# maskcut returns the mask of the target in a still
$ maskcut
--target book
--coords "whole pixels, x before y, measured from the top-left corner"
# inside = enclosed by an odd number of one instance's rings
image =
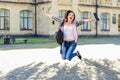
[[[93,15],[95,19],[95,21],[99,21],[99,19],[97,15],[97,13],[93,13]]]

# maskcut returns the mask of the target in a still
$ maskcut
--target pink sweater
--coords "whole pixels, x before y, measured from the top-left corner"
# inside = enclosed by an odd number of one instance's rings
[[[75,20],[73,23],[73,34],[72,38],[73,36],[76,43],[78,39],[77,27],[80,25],[84,24],[84,21],[83,20],[77,21]],[[63,18],[59,18],[59,17],[52,16],[52,20],[53,19],[56,21],[61,23],[63,20]],[[61,29],[64,33],[65,30],[64,29],[64,24],[61,28]],[[64,41],[66,39],[65,35],[64,37]],[[67,35],[69,36],[71,35]],[[68,38],[69,38],[70,37],[68,37]]]

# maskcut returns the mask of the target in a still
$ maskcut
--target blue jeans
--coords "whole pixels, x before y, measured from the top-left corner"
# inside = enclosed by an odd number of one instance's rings
[[[71,61],[72,58],[78,55],[76,54],[78,53],[73,53],[75,49],[77,44],[76,45],[75,41],[68,42],[64,41],[62,45],[62,52],[61,56],[62,54],[62,59],[66,59],[70,61]]]

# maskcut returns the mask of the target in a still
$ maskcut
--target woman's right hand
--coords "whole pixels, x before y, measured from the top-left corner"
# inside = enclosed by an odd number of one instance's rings
[[[45,11],[45,16],[48,16],[49,12],[47,11]]]
[[[49,17],[50,19],[51,17],[51,16],[48,11],[45,11],[45,16]]]

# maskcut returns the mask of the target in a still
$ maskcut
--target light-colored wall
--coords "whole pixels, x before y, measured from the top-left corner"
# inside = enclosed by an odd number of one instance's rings
[[[34,34],[35,30],[35,28],[34,23],[35,25],[34,18],[34,6],[33,6],[29,4],[22,4],[8,3],[2,3],[1,1],[0,6],[0,8],[7,9],[10,11],[10,30],[0,30],[0,34],[3,35],[3,34],[18,35],[33,34]],[[20,30],[20,11],[23,10],[28,10],[32,11],[33,15],[33,30]]]
[[[44,14],[44,11],[41,10],[43,6],[45,9],[46,9],[50,7],[51,6],[52,7],[49,12],[53,15],[58,16],[60,16],[58,14],[59,10],[73,10],[75,12],[76,16],[76,20],[80,20],[81,18],[81,14],[79,14],[83,11],[88,11],[92,13],[94,12],[94,8],[93,7],[89,8],[85,6],[86,7],[78,6],[75,1],[75,3],[61,3],[63,2],[59,3],[58,1],[53,1],[52,3],[46,4],[40,5],[42,4],[39,5],[38,12],[39,16],[38,14],[39,18],[38,16],[38,22],[41,22],[39,23],[38,24],[38,34],[41,34],[54,35],[55,31],[57,31],[58,27],[59,27],[59,23],[55,21],[55,23],[53,26],[52,22],[53,20],[48,18],[42,14]],[[78,27],[78,31],[79,35],[94,35],[95,33],[95,22],[91,22],[91,26],[92,30],[90,31],[81,31],[81,26]],[[91,13],[91,17],[92,16],[91,18],[93,17]],[[44,29],[43,27],[44,25]]]
[[[96,30],[95,26],[96,28],[95,23],[95,21],[93,21],[89,23],[92,25],[90,25],[91,29],[91,31],[81,31],[81,29],[82,25],[78,27],[78,31],[79,35],[95,35],[97,33],[95,32]],[[81,14],[83,11],[87,11],[91,13],[91,18],[93,18],[93,14],[95,11],[94,7],[89,7],[88,9],[88,6],[78,6],[78,12],[79,12],[77,16],[77,20],[80,20],[81,18]],[[79,16],[78,17],[78,15],[79,15]]]
[[[74,11],[76,15],[76,20],[80,20],[81,18],[81,12],[85,11],[89,11],[91,13],[91,18],[93,17],[92,13],[96,12],[95,11],[95,7],[94,5],[90,5],[92,6],[78,4],[78,1],[80,0],[72,0],[74,2],[71,2],[71,0],[55,0],[51,0],[51,2],[49,2],[37,4],[37,17],[36,15],[37,21],[37,34],[40,35],[54,35],[55,31],[57,31],[58,27],[59,27],[59,23],[57,22],[55,22],[54,26],[52,23],[53,20],[48,18],[44,15],[45,10],[46,10],[51,7],[50,11],[49,12],[54,15],[56,16],[60,16],[58,15],[59,10],[68,10],[70,9]],[[35,6],[31,4],[25,3],[24,4],[14,3],[0,2],[0,8],[2,8],[10,10],[10,30],[0,30],[0,35],[6,34],[17,35],[34,35],[35,33]],[[110,31],[101,31],[100,28],[100,20],[98,23],[98,35],[120,35],[120,31],[118,31],[118,23],[117,24],[112,24],[112,18],[113,14],[116,14],[117,19],[117,23],[118,21],[118,16],[120,13],[120,8],[118,7],[109,7],[103,6],[98,8],[98,15],[100,18],[101,14],[101,13],[106,12],[110,13]],[[20,11],[23,10],[31,10],[33,14],[33,20],[32,18],[33,24],[33,30],[20,30]],[[92,23],[91,21],[91,31],[81,31],[81,26],[78,27],[78,31],[79,35],[95,35],[96,33],[96,28],[94,20]],[[114,2],[114,6],[116,3],[117,2]]]
[[[98,27],[98,31],[99,35],[120,35],[120,31],[118,31],[118,16],[120,13],[119,9],[120,10],[119,8],[105,8],[101,7],[103,8],[99,8],[98,12],[99,10],[98,15],[98,16],[102,16],[100,15],[104,12],[106,12],[110,14],[110,31],[100,31],[100,22],[99,20]],[[112,21],[112,17],[115,13],[116,15],[116,24],[113,24]]]
[[[50,20],[48,20],[48,19],[44,14],[46,10],[47,8],[48,10],[48,5],[51,5],[49,4],[39,4],[37,7],[37,34],[40,35],[49,35],[49,32]]]

